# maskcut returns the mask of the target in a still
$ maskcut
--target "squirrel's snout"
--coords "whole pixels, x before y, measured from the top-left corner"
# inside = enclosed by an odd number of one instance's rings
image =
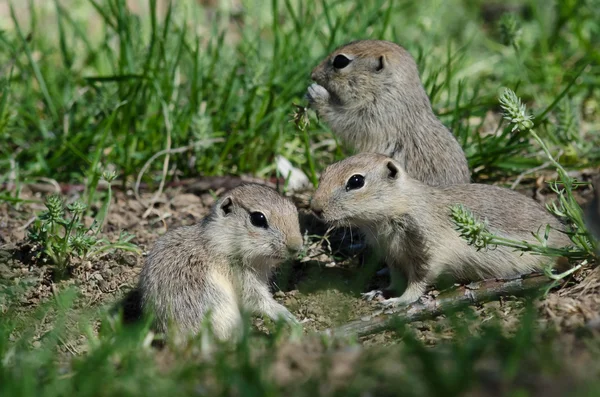
[[[322,209],[318,208],[313,208],[312,210],[315,215],[319,218],[322,219],[323,211]]]
[[[322,206],[319,202],[319,200],[314,197],[312,197],[310,201],[310,208],[315,215],[319,218],[322,219],[323,214],[323,210]]]
[[[310,202],[310,208],[312,211],[317,217],[322,219],[323,211],[323,207],[313,197]]]
[[[318,83],[323,80],[323,73],[322,69],[318,66],[311,71],[311,80],[312,80]]]
[[[294,238],[292,238],[288,243],[287,248],[290,255],[295,255],[302,250],[303,246],[303,240],[301,236]]]

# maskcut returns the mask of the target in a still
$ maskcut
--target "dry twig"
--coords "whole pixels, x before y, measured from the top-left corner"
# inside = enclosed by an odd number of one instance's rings
[[[466,305],[486,302],[497,299],[502,296],[518,295],[537,290],[548,285],[551,281],[544,275],[537,274],[506,280],[500,280],[494,279],[475,282],[443,291],[435,298],[429,298],[423,297],[418,301],[410,305],[379,311],[370,316],[350,322],[333,330],[329,329],[323,332],[331,335],[340,336],[364,336],[381,332],[393,328],[398,321],[407,322],[417,321],[438,316],[446,312]]]
[[[158,152],[153,155],[144,165],[138,174],[134,188],[134,194],[137,200],[141,203],[147,208],[153,204],[147,203],[140,197],[139,190],[141,184],[141,180],[144,174],[153,161],[157,158],[163,155],[166,155],[182,153],[189,151],[194,150],[200,147],[223,141],[223,138],[217,138],[213,139],[209,139],[196,142],[190,145],[173,149],[166,149]]]

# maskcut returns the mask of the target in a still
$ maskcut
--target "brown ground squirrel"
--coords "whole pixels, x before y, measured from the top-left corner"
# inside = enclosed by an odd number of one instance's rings
[[[343,141],[359,152],[373,152],[387,155],[397,160],[410,176],[429,185],[444,185],[470,182],[470,173],[464,152],[454,136],[433,113],[429,98],[422,85],[415,61],[405,49],[391,42],[372,40],[362,40],[350,43],[335,50],[312,71],[311,78],[317,82],[309,87],[307,95],[310,105]]]
[[[452,205],[463,204],[481,219],[487,219],[490,231],[505,237],[523,241],[537,242],[531,232],[543,231],[547,224],[553,228],[549,234],[548,245],[560,247],[570,245],[570,238],[559,230],[564,230],[562,223],[532,199],[509,189],[483,184],[468,184],[439,187],[428,186],[410,177],[394,159],[375,153],[361,153],[329,166],[322,175],[311,205],[314,212],[329,223],[356,226],[362,230],[371,246],[384,255],[390,268],[391,280],[390,291],[397,289],[402,273],[409,284],[401,297],[384,300],[384,304],[406,304],[416,301],[425,291],[427,286],[443,273],[449,273],[462,280],[473,280],[485,278],[504,278],[539,270],[554,259],[514,251],[502,246],[478,251],[461,238],[450,217]]]
[[[592,182],[593,193],[593,197],[591,202],[587,206],[585,213],[586,219],[586,223],[592,233],[596,238],[600,239],[600,176],[596,176]]]
[[[225,339],[236,336],[241,320],[240,308],[253,312],[265,314],[275,320],[279,318],[296,324],[296,318],[283,306],[275,301],[269,291],[268,281],[273,269],[291,255],[297,254],[304,244],[300,230],[297,210],[293,203],[270,188],[255,184],[247,184],[235,188],[221,197],[215,204],[208,215],[197,225],[180,227],[169,231],[157,241],[149,254],[140,275],[139,285],[144,309],[152,311],[156,319],[156,328],[160,331],[165,331],[170,323],[183,333],[192,333],[198,331],[205,316],[209,311],[214,333],[218,338]]]

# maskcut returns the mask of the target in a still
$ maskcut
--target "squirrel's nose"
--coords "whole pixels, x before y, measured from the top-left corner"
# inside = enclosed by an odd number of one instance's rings
[[[299,237],[290,240],[287,247],[288,251],[291,255],[294,255],[301,251],[303,247],[303,238]]]
[[[318,218],[322,219],[323,211],[321,208],[312,207],[312,211]]]
[[[322,219],[323,212],[323,208],[321,205],[321,200],[313,196],[310,200],[310,208],[315,215],[319,218]]]
[[[321,76],[320,72],[320,68],[317,65],[311,72],[311,78],[313,81],[317,81],[320,77]]]

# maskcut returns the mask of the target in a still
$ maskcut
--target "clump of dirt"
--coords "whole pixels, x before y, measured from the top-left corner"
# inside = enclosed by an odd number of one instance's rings
[[[342,344],[326,346],[319,338],[304,338],[301,343],[285,343],[277,349],[274,359],[274,364],[270,369],[270,378],[283,388],[288,388],[292,390],[299,384],[315,379],[319,380],[320,395],[328,395],[346,385],[354,375],[358,362],[361,358],[362,352],[359,346]]]

